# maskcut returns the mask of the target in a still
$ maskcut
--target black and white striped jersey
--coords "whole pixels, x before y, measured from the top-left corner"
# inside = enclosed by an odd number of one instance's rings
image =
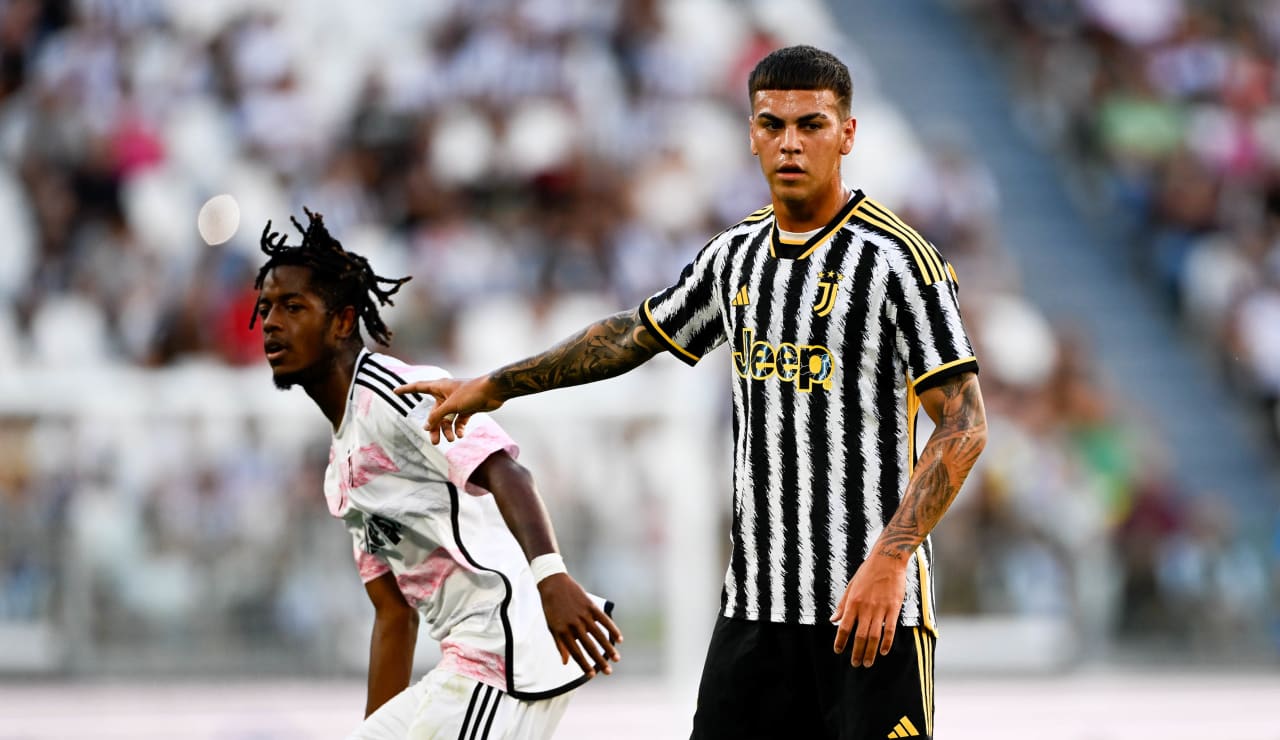
[[[675,284],[647,299],[639,310],[646,325],[674,355],[692,365],[726,340],[732,346],[734,453],[734,500],[731,556],[722,595],[724,616],[787,623],[815,624],[830,618],[850,578],[898,507],[916,457],[914,428],[919,409],[918,394],[953,375],[978,368],[960,317],[955,272],[937,250],[885,207],[857,192],[828,224],[803,242],[784,239],[769,206],[714,237],[685,269]],[[901,623],[934,629],[929,541],[912,556]]]

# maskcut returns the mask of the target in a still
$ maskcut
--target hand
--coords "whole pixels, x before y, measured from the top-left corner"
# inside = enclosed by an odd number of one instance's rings
[[[851,664],[856,667],[860,663],[865,667],[873,666],[878,646],[880,655],[887,655],[892,645],[899,615],[905,595],[906,565],[909,560],[898,560],[886,555],[873,554],[863,562],[850,581],[831,621],[839,625],[834,644],[834,650],[838,655],[844,651],[851,631],[856,627],[851,655]]]
[[[571,657],[590,678],[598,671],[611,675],[612,669],[607,660],[616,662],[621,659],[615,645],[622,642],[622,634],[614,623],[567,573],[559,573],[545,577],[538,585],[548,626],[555,640],[564,665]]]
[[[467,379],[442,379],[409,383],[394,389],[397,394],[421,393],[433,396],[436,400],[436,406],[429,412],[424,428],[429,431],[433,444],[439,444],[442,429],[446,439],[452,442],[463,436],[466,425],[474,413],[492,411],[500,407],[503,403],[487,377]]]

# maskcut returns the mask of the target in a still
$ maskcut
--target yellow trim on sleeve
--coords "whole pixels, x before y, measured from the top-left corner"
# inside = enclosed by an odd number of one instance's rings
[[[948,362],[933,369],[911,382],[911,386],[914,390],[920,383],[938,373],[948,369],[962,364],[976,361],[976,357],[969,356]]]
[[[651,326],[667,344],[695,362],[700,361],[700,357],[691,353],[674,340],[665,332],[654,318],[649,307],[649,299],[646,299],[643,305],[643,308]]]

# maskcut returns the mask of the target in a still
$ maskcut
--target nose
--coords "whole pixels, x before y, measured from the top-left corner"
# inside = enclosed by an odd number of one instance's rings
[[[272,306],[267,312],[261,323],[264,334],[269,334],[280,328],[280,317],[281,313],[279,308]]]
[[[801,138],[797,127],[793,126],[787,126],[783,133],[781,144],[781,149],[783,153],[794,154],[801,152]]]

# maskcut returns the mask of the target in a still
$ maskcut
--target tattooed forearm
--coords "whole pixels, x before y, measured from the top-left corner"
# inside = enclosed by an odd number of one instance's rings
[[[928,392],[933,398],[921,399],[927,404],[937,404],[936,428],[922,452],[897,511],[881,535],[876,550],[879,554],[901,560],[907,559],[942,518],[985,445],[987,433],[985,413],[976,375],[965,373]]]
[[[661,349],[640,319],[637,310],[617,314],[593,324],[547,351],[499,369],[490,377],[506,398],[541,392],[551,389],[588,383],[617,376],[634,369],[655,355]]]

